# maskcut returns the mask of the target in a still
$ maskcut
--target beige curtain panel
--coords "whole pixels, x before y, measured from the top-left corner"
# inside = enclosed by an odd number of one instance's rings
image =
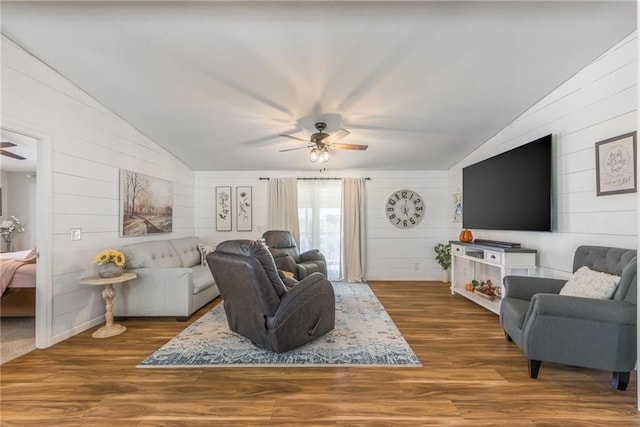
[[[348,282],[365,282],[366,237],[365,216],[365,179],[361,178],[343,178],[342,183],[343,211],[342,219],[343,223],[343,268],[344,280]]]
[[[297,180],[294,176],[289,178],[269,178],[269,230],[286,230],[291,232],[298,246],[300,245],[299,234],[298,206],[297,185]]]

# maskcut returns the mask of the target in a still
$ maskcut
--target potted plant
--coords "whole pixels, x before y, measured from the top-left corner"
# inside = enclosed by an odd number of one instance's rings
[[[442,282],[449,282],[449,269],[451,265],[451,247],[449,243],[439,243],[433,248],[436,253],[436,260],[443,270],[442,273]]]
[[[14,233],[21,233],[25,231],[23,226],[18,218],[12,215],[11,215],[9,220],[4,220],[2,216],[0,216],[0,234],[4,240],[6,245],[6,252],[12,252],[13,248],[12,241]]]

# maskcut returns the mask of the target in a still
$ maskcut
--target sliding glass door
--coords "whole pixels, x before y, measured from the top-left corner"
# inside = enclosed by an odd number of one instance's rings
[[[318,249],[327,258],[328,278],[337,281],[341,276],[341,252],[342,248],[341,241],[341,180],[298,180],[298,209],[300,233],[299,248],[301,252],[312,249]]]

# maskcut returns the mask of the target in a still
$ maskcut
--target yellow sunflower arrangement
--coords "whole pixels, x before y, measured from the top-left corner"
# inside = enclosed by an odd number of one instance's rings
[[[121,267],[125,266],[126,261],[125,257],[123,253],[119,251],[110,249],[100,252],[94,259],[94,263],[99,265],[103,265],[109,263],[114,263],[116,266]]]

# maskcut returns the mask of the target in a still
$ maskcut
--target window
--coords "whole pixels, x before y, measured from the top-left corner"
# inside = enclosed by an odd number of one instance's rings
[[[298,180],[298,208],[300,235],[299,250],[303,252],[312,249],[319,249],[327,260],[328,280],[338,280],[341,276],[341,180]]]

